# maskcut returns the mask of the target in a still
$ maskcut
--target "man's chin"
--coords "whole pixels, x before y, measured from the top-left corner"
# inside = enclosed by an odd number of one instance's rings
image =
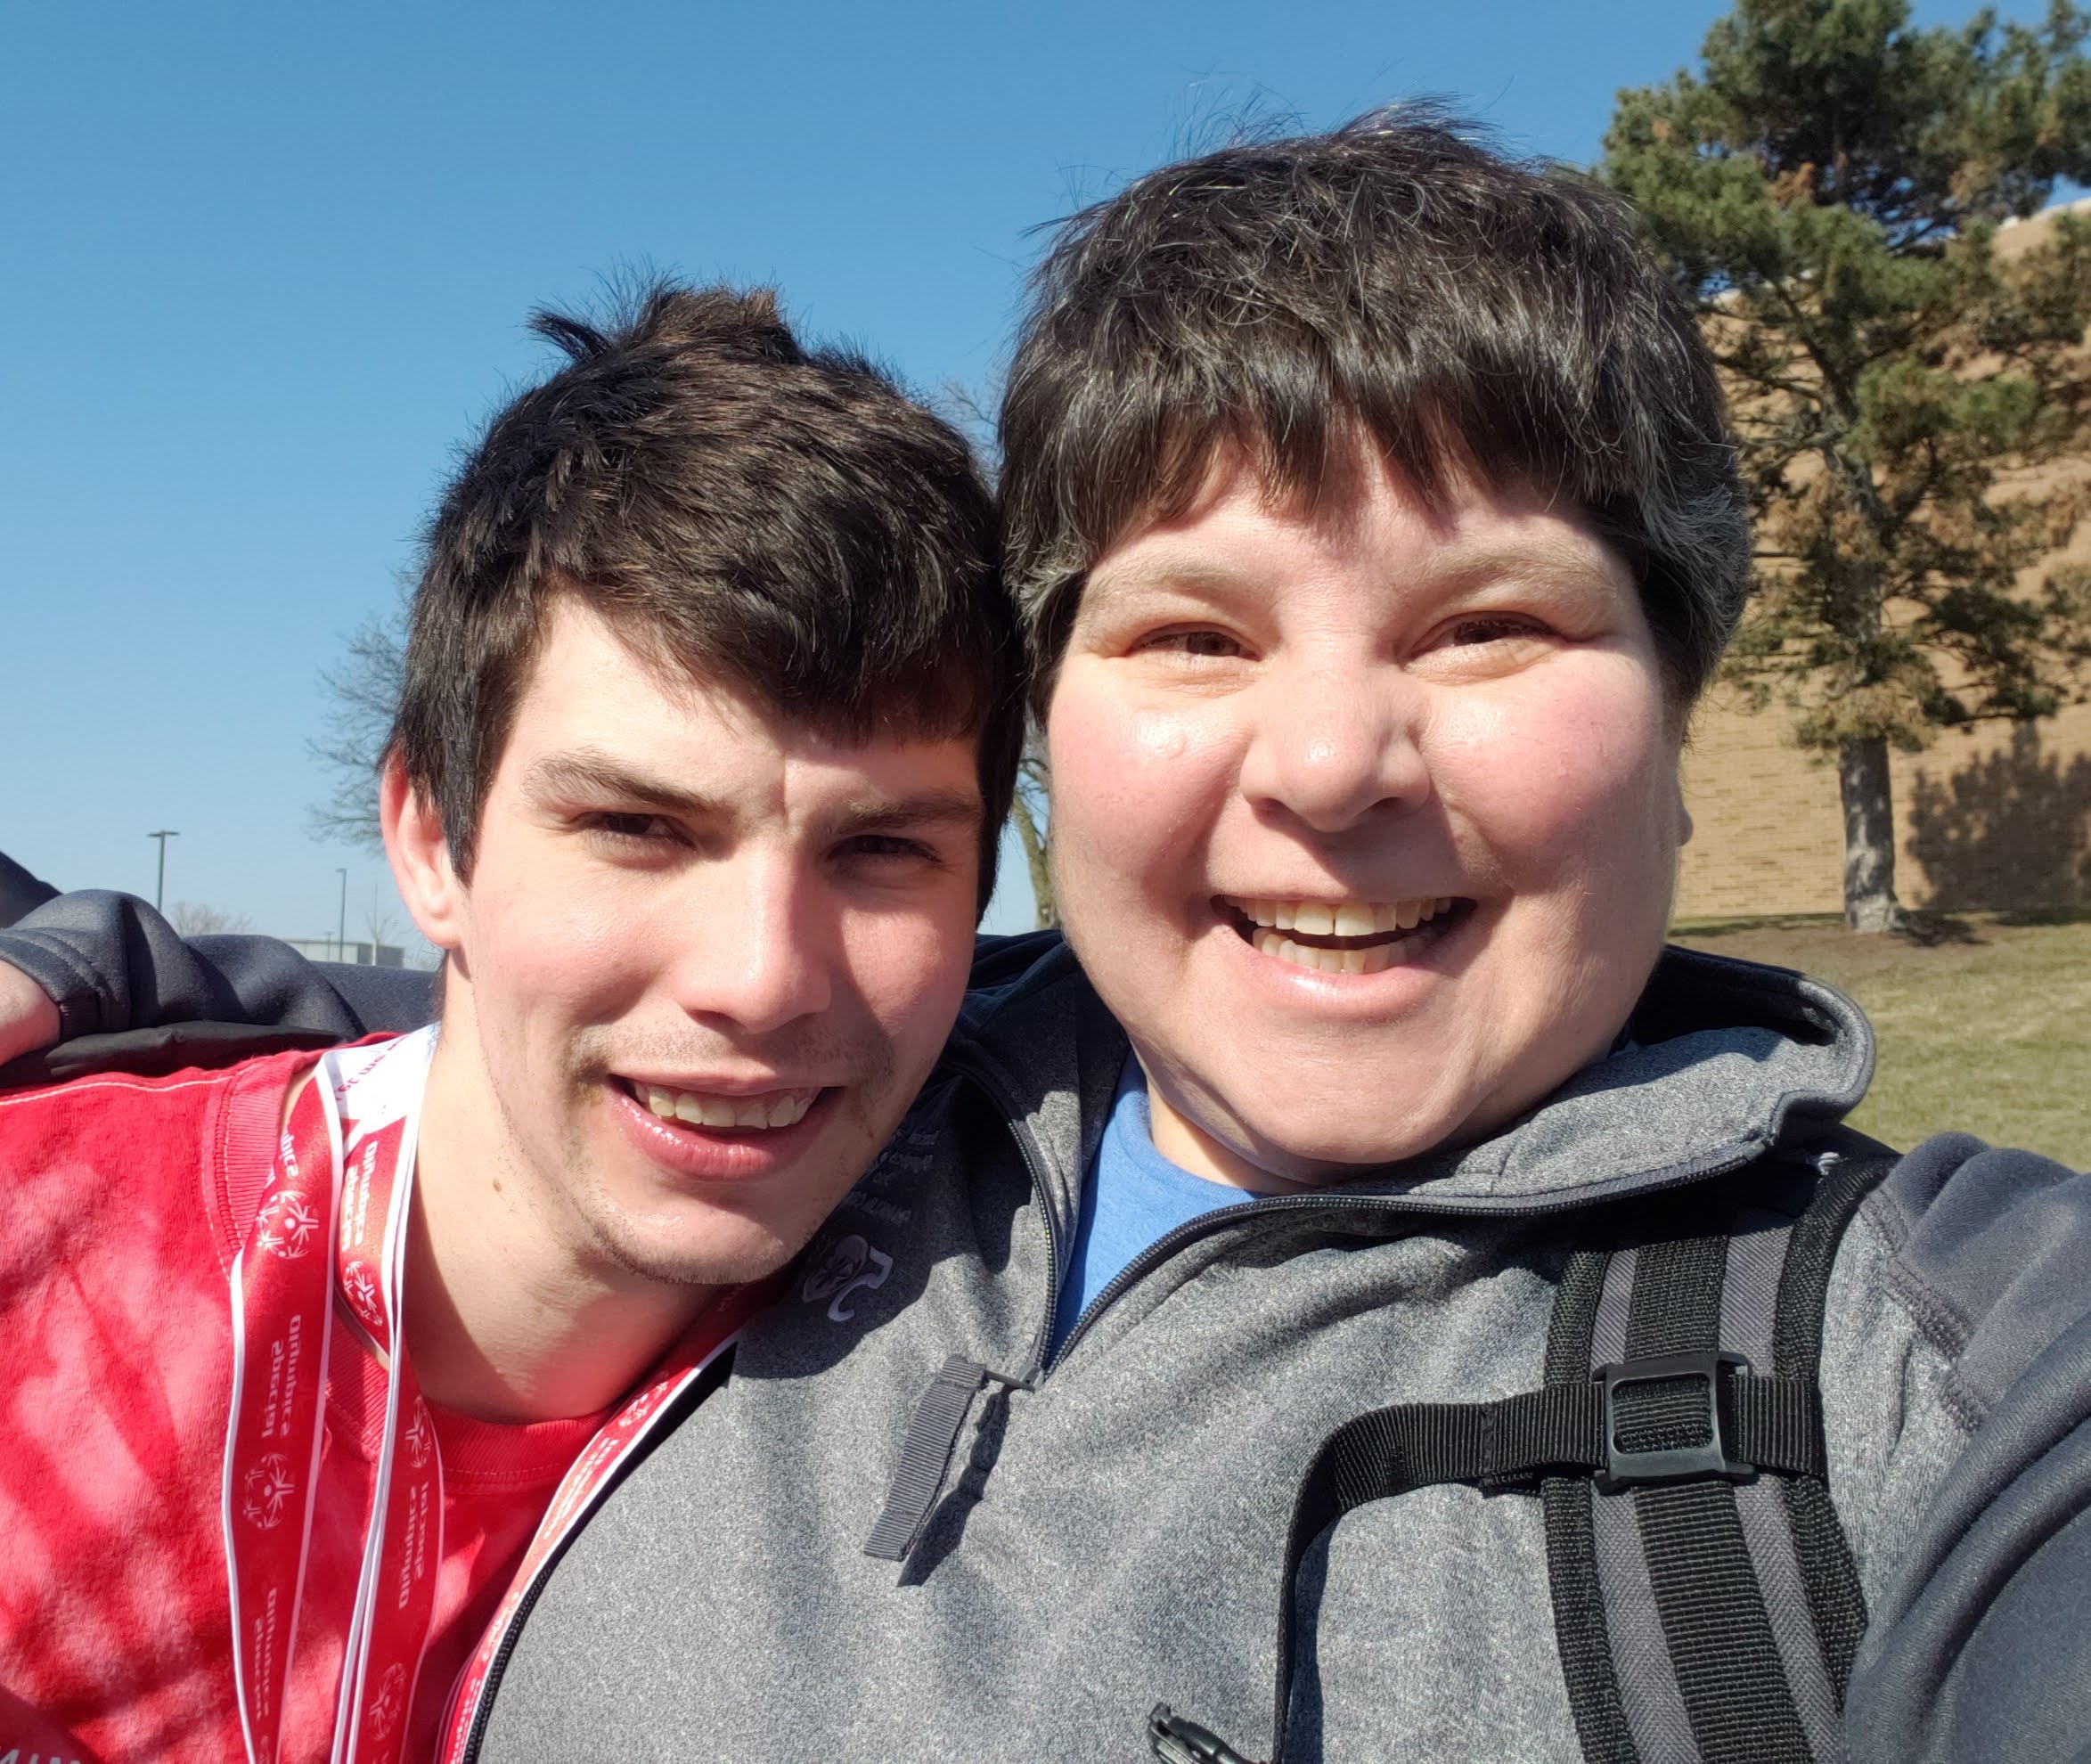
[[[597,1239],[601,1254],[626,1276],[663,1286],[690,1287],[742,1285],[766,1278],[788,1263],[812,1235],[811,1229],[788,1237],[743,1220],[723,1228],[723,1222],[663,1229],[598,1229]]]

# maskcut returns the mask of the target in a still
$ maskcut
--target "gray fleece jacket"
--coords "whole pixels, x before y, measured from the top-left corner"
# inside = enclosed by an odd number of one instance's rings
[[[1798,976],[1671,951],[1649,988],[1638,1041],[1590,1067],[1499,1138],[1311,1196],[1248,1201],[1176,1230],[1132,1263],[1047,1360],[1054,1299],[1125,1043],[1066,950],[1042,938],[989,952],[943,1065],[895,1139],[800,1262],[783,1303],[745,1333],[731,1373],[615,1489],[543,1585],[497,1680],[480,1759],[1139,1760],[1148,1707],[1166,1700],[1256,1756],[1269,1753],[1277,1571],[1301,1469],[1338,1424],[1388,1402],[1485,1400],[1538,1386],[1553,1291],[1578,1212],[1600,1200],[1696,1181],[1816,1139],[1862,1096],[1873,1059],[1867,1026],[1849,1000]],[[1873,1617],[1846,1708],[1850,1752],[1859,1760],[2080,1758],[2091,1721],[2091,1183],[2042,1160],[1948,1137],[1905,1156],[1848,1229],[1831,1276],[1821,1369],[1832,1484]],[[1303,1564],[1288,1759],[1575,1760],[1579,1755],[1554,1634],[1540,1502],[1453,1484],[1361,1507],[1325,1535]],[[998,1374],[968,1409],[950,1476],[905,1566],[865,1554],[919,1398],[952,1354]]]

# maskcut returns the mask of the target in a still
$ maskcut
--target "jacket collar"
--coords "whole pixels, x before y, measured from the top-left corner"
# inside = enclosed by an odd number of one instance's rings
[[[1674,948],[1665,950],[1632,1017],[1626,1041],[1571,1078],[1523,1118],[1482,1143],[1385,1166],[1329,1189],[1330,1196],[1409,1198],[1433,1210],[1507,1213],[1574,1208],[1736,1168],[1768,1152],[1818,1138],[1863,1098],[1874,1066],[1873,1033],[1858,1008],[1835,990],[1793,971]],[[981,962],[945,1060],[986,1089],[1009,1121],[1060,1223],[1072,1221],[1128,1044],[1062,940],[1047,934],[991,948]]]

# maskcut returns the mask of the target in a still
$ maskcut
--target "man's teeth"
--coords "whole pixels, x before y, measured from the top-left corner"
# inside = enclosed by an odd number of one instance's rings
[[[783,1092],[755,1097],[733,1097],[690,1092],[649,1085],[641,1087],[648,1107],[657,1116],[708,1127],[732,1129],[773,1129],[794,1125],[805,1116],[819,1092]]]

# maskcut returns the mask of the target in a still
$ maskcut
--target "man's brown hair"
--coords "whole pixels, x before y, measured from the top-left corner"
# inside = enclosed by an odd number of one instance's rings
[[[572,595],[658,664],[736,682],[784,714],[846,739],[977,734],[983,806],[980,904],[989,898],[1021,739],[1020,644],[999,573],[992,500],[965,440],[858,355],[803,347],[780,316],[772,292],[650,284],[606,323],[541,311],[531,327],[565,352],[568,364],[499,411],[451,484],[429,531],[390,748],[440,817],[456,872],[470,879],[479,817],[554,595]]]

